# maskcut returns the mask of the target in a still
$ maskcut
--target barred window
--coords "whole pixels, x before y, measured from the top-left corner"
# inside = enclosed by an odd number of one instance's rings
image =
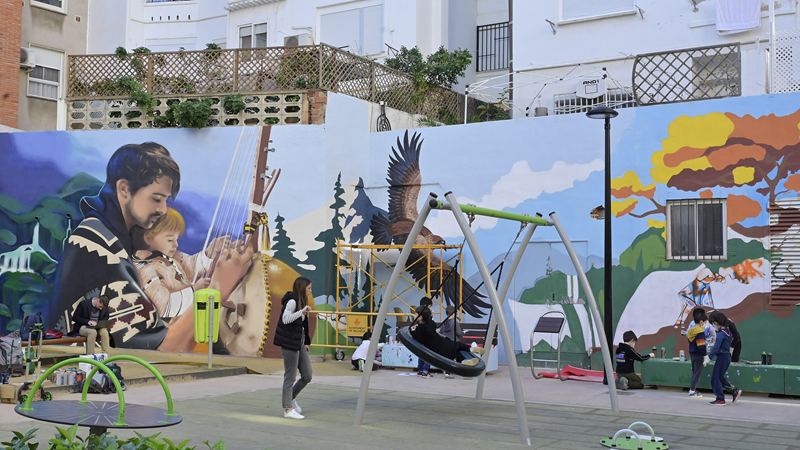
[[[489,25],[477,26],[477,72],[505,69],[509,67],[509,22],[503,22]]]
[[[723,260],[727,258],[727,238],[726,199],[692,199],[688,200],[667,200],[667,259],[674,260]]]

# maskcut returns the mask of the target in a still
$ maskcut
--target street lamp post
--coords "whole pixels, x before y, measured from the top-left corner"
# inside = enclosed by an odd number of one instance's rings
[[[604,126],[605,130],[605,182],[604,223],[605,227],[604,242],[604,324],[605,336],[609,349],[613,348],[612,295],[612,265],[613,267],[612,254],[611,207],[611,178],[610,131],[611,129],[610,120],[618,115],[618,112],[611,108],[606,106],[597,106],[586,113],[586,116],[593,119],[603,119],[605,122]],[[603,380],[607,383],[609,380]]]

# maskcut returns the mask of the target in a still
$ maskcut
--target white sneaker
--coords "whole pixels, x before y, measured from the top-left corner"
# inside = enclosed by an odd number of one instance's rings
[[[296,419],[300,420],[306,418],[300,414],[296,409],[292,409],[292,410],[288,412],[284,412],[284,418]]]
[[[302,409],[299,405],[296,400],[292,400],[293,409],[298,413],[300,414],[302,413]]]

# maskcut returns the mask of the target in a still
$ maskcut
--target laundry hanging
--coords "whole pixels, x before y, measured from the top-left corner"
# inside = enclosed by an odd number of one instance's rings
[[[720,35],[724,35],[738,33],[761,27],[761,0],[716,0],[716,27],[717,31]]]

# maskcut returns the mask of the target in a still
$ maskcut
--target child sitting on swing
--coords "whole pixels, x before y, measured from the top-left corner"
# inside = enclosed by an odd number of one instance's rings
[[[418,323],[411,326],[410,331],[411,336],[423,346],[440,355],[449,359],[453,359],[462,364],[469,366],[475,366],[480,362],[480,358],[475,357],[471,353],[482,355],[484,354],[484,349],[479,347],[473,349],[464,343],[456,342],[437,333],[436,328],[436,324],[431,319],[431,311],[429,305],[424,305],[416,308],[417,318]]]

